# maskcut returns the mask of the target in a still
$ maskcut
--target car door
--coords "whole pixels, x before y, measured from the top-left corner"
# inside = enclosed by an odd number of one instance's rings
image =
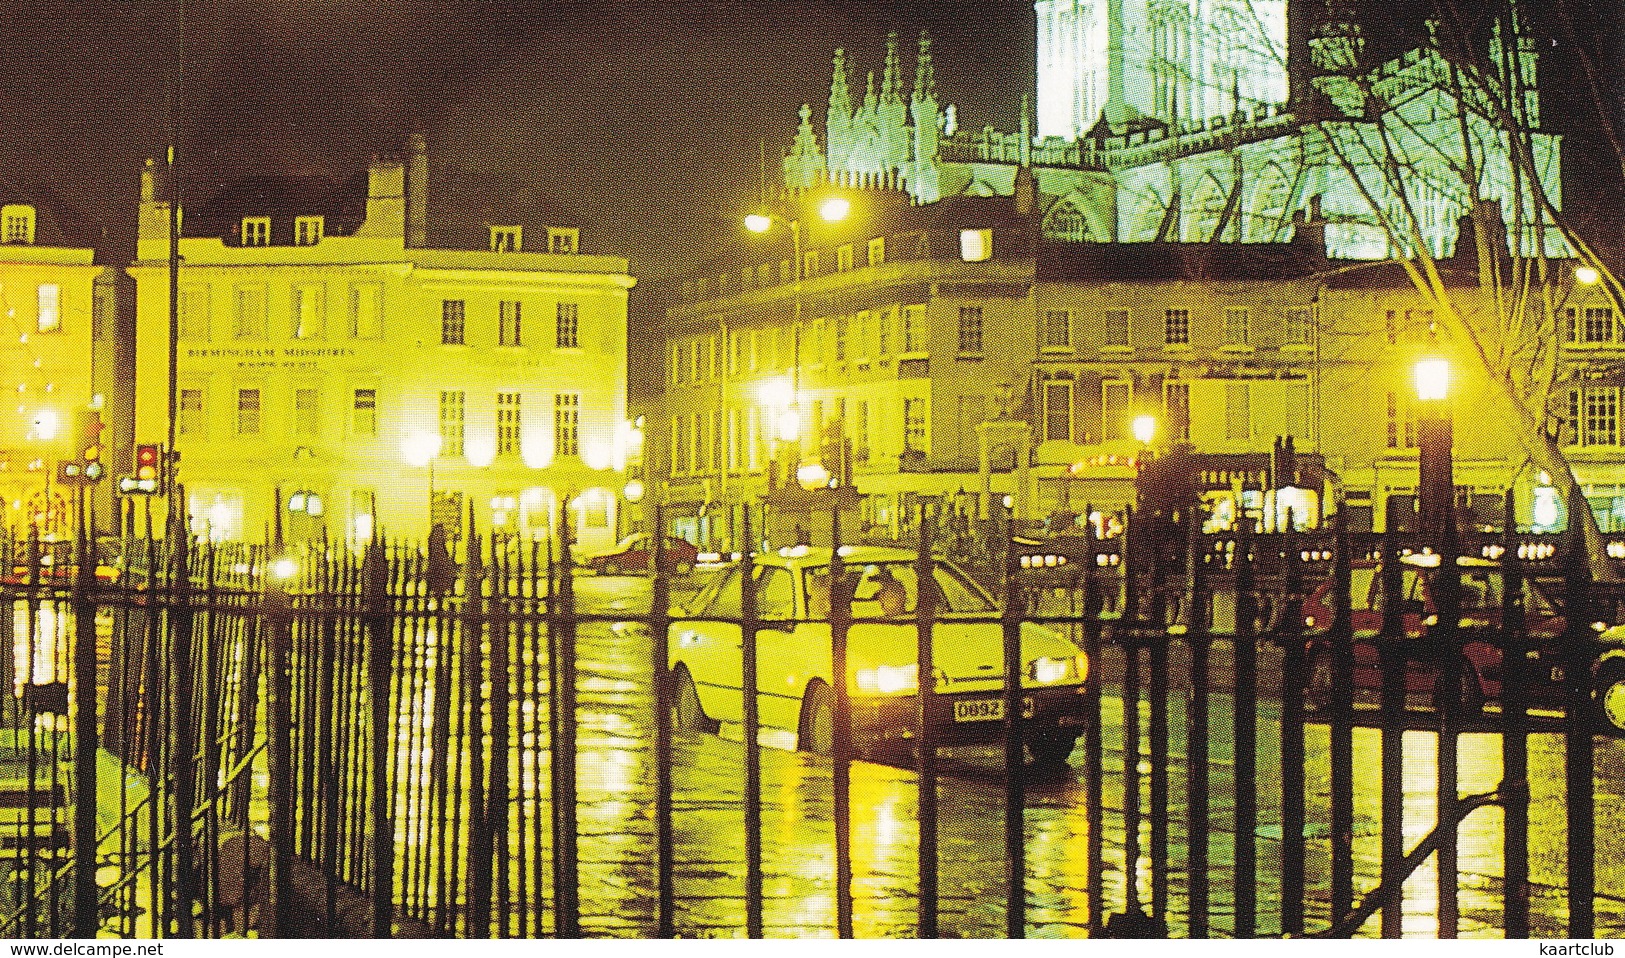
[[[710,593],[695,617],[671,624],[671,655],[672,666],[685,665],[693,678],[702,706],[709,718],[729,722],[743,721],[742,677],[743,673],[743,567],[735,566],[722,573],[724,577]],[[767,693],[758,703],[762,725],[794,730],[802,690],[787,683],[787,666],[796,662],[796,655],[807,640],[798,623],[793,574],[782,566],[755,565],[752,571],[752,587],[756,594],[758,620],[757,642],[758,692]]]

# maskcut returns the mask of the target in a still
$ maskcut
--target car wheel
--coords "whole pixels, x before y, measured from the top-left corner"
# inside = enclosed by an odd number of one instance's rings
[[[615,576],[620,574],[620,569],[617,563],[612,561],[603,563],[600,567],[600,575]]]
[[[673,692],[673,727],[676,731],[714,733],[718,730],[718,723],[706,715],[691,674],[684,665],[679,665],[671,672],[671,685]]]
[[[1030,764],[1033,769],[1039,771],[1056,771],[1065,766],[1075,746],[1079,733],[1065,731],[1058,729],[1046,729],[1035,733],[1027,741],[1027,750],[1031,759]]]
[[[1593,693],[1596,720],[1602,733],[1617,736],[1625,735],[1625,663],[1615,662],[1606,665],[1599,671]]]
[[[797,748],[801,751],[823,756],[831,755],[833,751],[835,700],[833,690],[821,680],[814,680],[808,686],[803,698],[798,728]]]

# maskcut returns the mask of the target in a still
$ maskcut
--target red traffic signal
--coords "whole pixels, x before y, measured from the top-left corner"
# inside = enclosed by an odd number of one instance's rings
[[[135,459],[135,479],[140,480],[157,480],[159,476],[159,467],[160,457],[159,446],[155,444],[144,444],[136,446]]]

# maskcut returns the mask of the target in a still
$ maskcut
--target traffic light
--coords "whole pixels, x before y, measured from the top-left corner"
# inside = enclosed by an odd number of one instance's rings
[[[162,490],[162,478],[161,466],[162,460],[161,447],[156,444],[137,444],[135,451],[133,475],[121,479],[119,485],[120,491],[127,494],[140,494],[144,495],[159,494]]]

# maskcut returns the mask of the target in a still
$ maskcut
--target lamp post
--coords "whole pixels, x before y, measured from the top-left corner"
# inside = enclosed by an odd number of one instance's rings
[[[1448,398],[1450,379],[1450,368],[1447,359],[1427,358],[1417,362],[1413,370],[1418,400],[1417,433],[1419,460],[1418,495],[1419,520],[1424,541],[1438,550],[1454,518],[1453,434]]]
[[[785,463],[783,479],[787,483],[793,482],[800,455],[801,331],[804,306],[803,297],[804,264],[803,259],[802,220],[798,212],[783,214],[763,211],[747,215],[744,220],[745,227],[753,233],[766,234],[776,225],[782,225],[789,231],[792,248],[792,343],[791,380],[789,384],[789,400],[781,416],[778,432],[783,443],[795,445],[795,456]],[[818,217],[824,221],[832,223],[844,220],[850,213],[850,202],[842,197],[836,196],[824,199],[818,206]],[[770,475],[769,487],[778,482],[778,476]],[[793,428],[784,428],[793,416],[795,423]]]

